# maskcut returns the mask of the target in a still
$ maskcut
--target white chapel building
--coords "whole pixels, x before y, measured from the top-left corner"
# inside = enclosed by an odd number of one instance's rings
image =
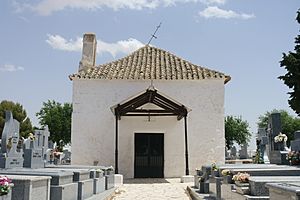
[[[217,161],[225,162],[224,101],[224,86],[231,78],[223,73],[193,64],[169,52],[152,46],[146,45],[127,56],[109,63],[99,65],[95,65],[96,49],[96,36],[91,33],[86,33],[83,39],[83,53],[78,72],[69,76],[73,83],[73,103],[72,126],[72,164],[99,165],[111,166],[115,167],[116,173],[123,174],[125,178],[154,177],[180,177],[184,175],[194,174],[195,168]]]

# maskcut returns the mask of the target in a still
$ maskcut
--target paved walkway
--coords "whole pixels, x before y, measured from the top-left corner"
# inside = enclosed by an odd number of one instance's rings
[[[111,200],[191,200],[191,199],[185,190],[188,184],[180,183],[180,178],[173,178],[171,179],[132,179],[124,180],[124,185],[119,188],[116,192],[116,195]]]

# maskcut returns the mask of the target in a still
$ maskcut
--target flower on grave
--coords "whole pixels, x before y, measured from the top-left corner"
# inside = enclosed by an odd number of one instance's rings
[[[282,134],[281,132],[276,136],[274,138],[275,143],[282,142],[286,142],[288,138],[286,135],[287,134]]]
[[[228,176],[232,174],[232,173],[229,169],[226,169],[222,170],[221,174],[224,176]]]
[[[238,172],[238,174],[234,175],[232,179],[232,180],[237,181],[244,183],[248,183],[249,182],[250,174],[246,173]]]
[[[54,158],[59,159],[61,154],[62,154],[62,151],[61,153],[57,147],[56,147],[53,152],[53,154]]]
[[[219,169],[216,163],[217,162],[213,162],[211,165],[211,167],[213,171],[217,171]]]
[[[2,196],[8,194],[11,189],[14,185],[11,180],[12,179],[7,178],[9,177],[4,176],[0,176],[0,196]]]
[[[113,171],[114,170],[113,166],[110,166],[106,169],[109,171]]]
[[[198,177],[198,182],[204,182],[205,178],[203,176],[199,176],[201,177]]]
[[[34,135],[32,134],[34,133],[29,133],[28,138],[32,141],[34,141],[36,139]]]
[[[300,161],[300,151],[289,151],[287,155],[287,160],[292,161]]]
[[[96,168],[96,172],[99,173],[103,173],[103,170],[98,168],[97,170]]]

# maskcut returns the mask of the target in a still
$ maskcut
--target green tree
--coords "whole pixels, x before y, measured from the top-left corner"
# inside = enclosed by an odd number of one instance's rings
[[[2,136],[2,132],[4,127],[5,121],[5,111],[12,111],[14,119],[15,119],[20,122],[20,136],[25,137],[27,137],[28,134],[33,131],[32,125],[30,119],[29,119],[25,110],[21,104],[12,102],[12,101],[3,100],[0,104],[0,136]]]
[[[43,106],[40,110],[36,115],[38,117],[40,125],[44,126],[48,125],[48,126],[50,133],[50,138],[53,142],[57,142],[57,144],[62,145],[69,143],[71,140],[71,122],[72,108],[72,104],[68,103],[61,104],[61,103],[56,102],[53,100],[48,100],[47,102],[43,102]]]
[[[243,121],[241,117],[230,116],[226,116],[225,119],[225,135],[226,145],[229,150],[235,141],[238,145],[244,144],[250,141],[251,134],[249,131],[249,125],[247,121]]]
[[[291,140],[295,139],[293,133],[298,130],[300,130],[300,118],[295,117],[289,114],[287,111],[283,110],[277,110],[275,109],[270,112],[269,111],[262,115],[260,115],[257,123],[258,127],[263,128],[267,128],[268,124],[268,120],[271,113],[280,113],[281,115],[282,133],[286,134],[288,137],[287,145],[289,145]]]
[[[284,67],[287,71],[285,75],[277,77],[282,80],[283,80],[284,84],[288,86],[291,90],[291,91],[287,93],[290,95],[288,102],[291,108],[300,116],[300,35],[298,35],[295,39],[295,49],[294,47],[295,52],[290,52],[287,54],[283,53],[283,58],[280,63],[280,67]],[[297,13],[296,21],[300,24],[300,8]]]

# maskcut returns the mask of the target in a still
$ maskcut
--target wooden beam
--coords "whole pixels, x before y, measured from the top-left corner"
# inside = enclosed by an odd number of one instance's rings
[[[125,114],[122,116],[177,116],[177,114],[171,113],[164,113],[150,114],[145,114],[147,113],[143,114],[132,114],[128,113],[130,114]]]
[[[121,110],[127,107],[127,106],[131,106],[129,105],[134,104],[134,102],[138,101],[142,98],[147,98],[148,94],[147,92],[144,93],[132,99],[127,102],[124,103],[120,105],[120,108]]]
[[[170,110],[165,110],[151,109],[136,109],[132,111],[129,112],[136,113],[173,113],[173,110],[169,109]]]

